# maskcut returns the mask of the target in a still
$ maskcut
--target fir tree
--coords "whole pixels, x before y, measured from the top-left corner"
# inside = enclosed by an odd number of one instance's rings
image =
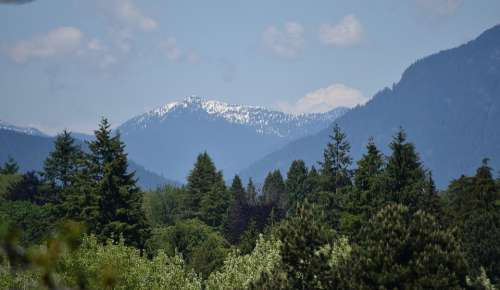
[[[201,201],[205,195],[211,191],[216,183],[220,181],[220,177],[214,164],[207,152],[198,155],[196,162],[187,179],[187,193],[185,203],[186,210],[195,215],[199,212]]]
[[[287,200],[286,187],[281,174],[280,170],[276,170],[269,173],[266,178],[262,190],[262,197],[263,203],[272,207],[272,211],[271,211],[274,215],[274,219],[278,220],[284,217],[286,212]]]
[[[0,167],[0,174],[8,175],[17,174],[19,170],[19,167],[17,163],[13,158],[14,157],[9,156],[7,161],[5,162],[3,167]]]
[[[54,142],[54,149],[47,158],[44,163],[44,168],[43,177],[52,185],[54,189],[64,189],[72,184],[76,174],[82,165],[82,159],[84,158],[84,154],[79,145],[76,145],[74,139],[68,131],[65,130],[57,136]]]
[[[403,202],[406,197],[401,194],[399,196],[397,193],[401,193],[405,188],[405,190],[412,185],[425,179],[425,172],[422,166],[418,155],[413,144],[406,141],[406,134],[402,127],[394,137],[390,145],[392,153],[388,160],[388,163],[385,172],[388,178],[388,190],[397,195],[393,196],[395,202]]]
[[[28,201],[37,204],[43,204],[44,200],[40,192],[40,188],[42,183],[36,172],[30,171],[22,175],[21,180],[11,185],[7,188],[7,192],[6,199],[13,201]]]
[[[232,197],[232,201],[231,206],[229,211],[229,215],[227,228],[228,240],[232,243],[237,243],[241,235],[245,229],[247,224],[248,206],[247,200],[246,193],[242,185],[240,177],[236,175],[233,180],[230,190],[230,194]]]
[[[288,194],[289,208],[294,208],[297,204],[302,203],[305,199],[309,189],[307,182],[308,174],[308,170],[306,166],[304,161],[300,160],[296,160],[292,162],[292,163],[287,174],[286,187]]]
[[[330,142],[328,142],[323,154],[323,161],[319,163],[321,166],[320,175],[321,173],[322,186],[323,190],[330,191],[336,191],[336,190],[351,184],[351,173],[349,167],[351,166],[352,160],[349,155],[350,149],[350,144],[347,142],[345,134],[336,123],[333,129],[333,135],[330,135]]]
[[[356,188],[360,191],[366,191],[370,189],[373,183],[375,178],[381,173],[384,165],[383,156],[376,146],[372,138],[370,138],[367,147],[366,145],[367,151],[357,163],[358,167],[355,172],[355,176],[354,181]]]
[[[246,199],[248,204],[251,205],[256,205],[257,203],[257,191],[252,179],[253,178],[249,178],[249,181],[247,185],[246,194]]]
[[[211,189],[204,195],[200,203],[200,215],[202,220],[208,225],[216,229],[221,229],[224,224],[227,220],[227,216],[228,210],[230,203],[230,197],[228,193],[224,182],[223,177],[221,171],[216,175],[218,176],[217,181],[213,184]]]
[[[95,141],[90,142],[89,146],[91,153],[91,174],[95,179],[96,183],[94,189],[96,194],[100,195],[99,201],[100,227],[97,232],[102,240],[112,237],[116,238],[122,234],[126,242],[137,247],[142,247],[148,235],[148,228],[145,222],[145,217],[142,208],[142,195],[139,188],[137,187],[133,172],[128,173],[128,161],[124,143],[121,141],[119,133],[112,137],[110,126],[107,119],[103,119],[100,124],[99,128],[95,133]]]

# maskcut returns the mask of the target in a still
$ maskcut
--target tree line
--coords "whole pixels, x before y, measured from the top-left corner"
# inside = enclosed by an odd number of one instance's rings
[[[3,231],[3,253],[0,260],[0,284],[13,288],[30,286],[57,289],[62,285],[76,289],[230,289],[496,289],[500,282],[500,179],[495,178],[486,158],[473,176],[462,176],[452,181],[446,190],[437,190],[431,172],[424,167],[415,148],[401,128],[389,143],[390,154],[386,157],[370,138],[365,153],[355,164],[350,156],[350,145],[346,134],[335,124],[321,161],[310,167],[302,160],[294,161],[284,176],[279,170],[270,171],[262,184],[257,184],[251,179],[244,181],[237,175],[228,183],[207,152],[199,154],[184,186],[165,186],[152,191],[142,191],[136,184],[134,173],[128,171],[127,155],[119,134],[113,134],[107,121],[103,119],[87,149],[77,145],[69,132],[65,131],[58,136],[41,172],[20,174],[14,161],[10,160],[0,168],[0,190],[7,184],[1,196],[0,217],[9,224]],[[41,251],[53,263],[40,266],[35,258]],[[49,251],[54,242],[64,249],[53,253]],[[103,259],[121,271],[107,269]],[[24,249],[38,248],[32,256]],[[102,253],[99,260],[92,252]]]

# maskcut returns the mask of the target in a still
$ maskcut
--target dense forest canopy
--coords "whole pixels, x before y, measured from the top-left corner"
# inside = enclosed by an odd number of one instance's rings
[[[320,162],[310,168],[301,160],[294,161],[286,174],[277,170],[270,172],[261,186],[235,175],[230,184],[226,184],[223,173],[217,169],[208,152],[202,152],[197,158],[184,186],[166,186],[150,191],[141,191],[134,173],[128,173],[128,159],[120,134],[112,134],[108,121],[103,118],[87,153],[66,130],[56,137],[53,150],[46,160],[42,171],[21,173],[12,157],[0,169],[0,218],[1,222],[0,289],[496,289],[500,283],[500,182],[484,158],[473,176],[461,176],[451,182],[445,191],[437,191],[432,176],[421,161],[414,145],[408,141],[405,132],[401,127],[389,145],[390,155],[384,156],[371,139],[367,140],[366,152],[359,161],[352,161],[347,133],[338,126],[334,126]]]

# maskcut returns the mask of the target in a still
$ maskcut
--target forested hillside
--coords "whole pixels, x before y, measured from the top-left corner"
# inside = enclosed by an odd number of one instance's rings
[[[392,136],[400,126],[404,127],[420,150],[421,158],[433,173],[439,187],[445,187],[450,180],[463,173],[472,174],[478,160],[488,156],[495,167],[500,167],[500,69],[500,25],[486,31],[476,39],[464,45],[423,58],[412,65],[404,72],[400,81],[391,88],[387,88],[379,92],[367,104],[351,110],[336,121],[345,130],[352,145],[352,155],[356,158],[361,158],[366,141],[372,136],[375,142],[385,153]],[[327,142],[330,129],[326,129],[316,135],[300,139],[269,155],[240,173],[244,176],[251,176],[262,181],[267,171],[278,168],[284,170],[297,158],[304,159],[310,166],[321,159],[320,150]]]

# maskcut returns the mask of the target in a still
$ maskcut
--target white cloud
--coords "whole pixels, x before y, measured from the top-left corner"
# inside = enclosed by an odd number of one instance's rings
[[[356,17],[355,15],[351,14],[346,16],[338,23],[333,25],[329,24],[325,24],[321,25],[319,33],[320,39],[324,44],[329,45],[336,47],[348,47],[356,45],[360,43],[363,37],[363,27],[360,21]]]
[[[295,104],[291,104],[287,102],[282,102],[277,105],[284,111],[295,114],[308,113],[315,113],[326,112],[338,107],[346,107],[351,108],[367,102],[368,98],[364,97],[362,93],[358,90],[345,85],[336,83],[338,84],[333,84],[325,88],[321,88],[315,91],[309,93],[300,99]]]
[[[61,27],[54,29],[43,35],[34,36],[33,38],[21,41],[17,43],[7,51],[9,55],[14,62],[22,63],[26,62],[32,59],[42,59],[64,55],[76,54],[80,49],[83,38],[83,33],[78,28],[72,27]]]
[[[304,29],[302,25],[298,23],[294,22],[286,22],[282,30],[275,26],[271,26],[266,29],[263,34],[263,42],[266,47],[271,50],[271,52],[280,57],[290,59],[295,58],[302,52],[304,44]]]
[[[164,52],[168,60],[173,61],[180,61],[183,54],[179,47],[178,46],[176,39],[172,37],[171,37],[166,40],[160,43],[160,47]]]
[[[143,14],[134,4],[133,0],[98,0],[104,10],[111,14],[115,21],[130,28],[139,29],[146,31],[150,31],[158,27],[157,22],[153,19]]]
[[[463,4],[463,0],[415,0],[416,4],[420,8],[424,11],[429,12],[435,16],[448,16],[454,14]]]

